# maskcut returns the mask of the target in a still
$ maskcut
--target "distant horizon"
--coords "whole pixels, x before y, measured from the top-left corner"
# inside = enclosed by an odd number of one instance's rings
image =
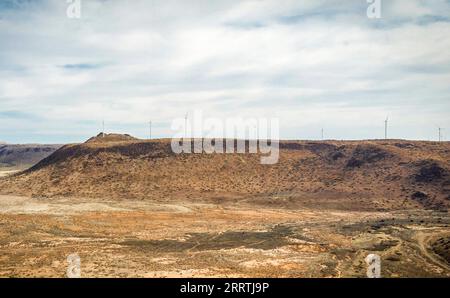
[[[440,140],[442,141],[435,140],[413,139],[391,138],[385,139],[381,138],[367,139],[332,139],[334,138],[326,139],[302,139],[286,138],[282,138],[278,141],[282,142],[285,141],[301,141],[324,142],[332,141],[341,142],[376,141],[404,141],[419,142],[446,143],[450,142],[449,140]],[[11,142],[0,140],[0,145],[57,145],[76,144],[80,144],[86,142],[89,138],[97,136],[103,132],[87,137],[83,140],[58,143],[48,142],[27,142],[23,143],[19,142]],[[163,140],[170,139],[173,137],[155,137],[150,139],[143,137],[142,138],[128,133],[121,133],[109,132],[105,134],[117,134],[124,135],[126,134],[136,138],[138,141],[157,140]],[[216,138],[204,137],[204,139],[225,139],[227,138],[220,137]]]

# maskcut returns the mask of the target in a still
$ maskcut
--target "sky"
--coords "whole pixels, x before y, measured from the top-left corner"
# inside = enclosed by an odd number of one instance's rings
[[[321,139],[322,128],[326,139],[371,139],[384,138],[384,120],[389,117],[389,138],[433,140],[438,139],[438,127],[443,127],[443,139],[450,139],[450,0],[381,0],[380,18],[368,18],[367,11],[369,4],[366,0],[282,0],[162,0],[81,0],[80,18],[69,18],[67,14],[68,4],[66,0],[1,0],[0,5],[0,140],[12,143],[64,143],[81,142],[100,132],[104,120],[106,132],[128,133],[141,138],[148,137],[148,121],[152,120],[152,136],[157,137],[172,137],[171,122],[176,118],[201,110],[204,116],[222,119],[239,116],[245,118],[279,118],[281,139]]]

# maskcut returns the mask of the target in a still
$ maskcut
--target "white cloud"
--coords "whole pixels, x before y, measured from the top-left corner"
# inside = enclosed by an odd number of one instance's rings
[[[336,136],[352,138],[375,136],[386,114],[391,113],[405,129],[398,128],[398,137],[420,138],[422,134],[415,134],[410,114],[420,114],[423,123],[432,119],[447,126],[449,119],[450,35],[448,1],[383,1],[383,20],[366,19],[366,1],[344,4],[340,1],[285,1],[282,6],[278,1],[110,1],[83,1],[82,18],[78,20],[65,17],[65,1],[49,0],[13,8],[0,8],[0,111],[22,111],[39,117],[39,124],[29,120],[35,134],[52,134],[52,127],[65,121],[66,130],[78,140],[80,130],[90,123],[94,126],[86,134],[94,133],[98,122],[105,119],[116,127],[139,135],[144,129],[149,117],[160,123],[154,132],[170,136],[168,129],[170,121],[190,110],[199,109],[218,117],[241,115],[276,115],[282,118],[281,136],[300,137],[315,137],[315,126],[334,126]],[[1,126],[0,133],[16,140],[31,138],[25,134],[12,134],[10,127]],[[363,125],[365,129],[353,134],[348,133],[356,123]]]

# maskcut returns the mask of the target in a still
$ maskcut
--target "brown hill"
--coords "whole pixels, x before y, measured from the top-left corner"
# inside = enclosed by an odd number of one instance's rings
[[[168,139],[143,141],[127,136],[109,135],[104,138],[99,135],[85,143],[64,146],[27,171],[0,180],[0,193],[34,196],[62,196],[95,197],[121,199],[147,199],[163,201],[188,199],[197,202],[233,202],[268,205],[292,208],[301,206],[325,208],[368,210],[382,210],[396,208],[418,208],[447,209],[450,205],[450,143],[390,140],[386,141],[281,141],[279,163],[272,165],[261,165],[259,154],[173,154]]]

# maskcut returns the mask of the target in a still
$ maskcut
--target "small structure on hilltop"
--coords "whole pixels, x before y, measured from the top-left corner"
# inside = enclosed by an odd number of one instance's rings
[[[119,134],[111,133],[109,134],[101,132],[96,136],[90,138],[84,143],[96,143],[115,142],[130,141],[134,141],[138,140],[138,139],[128,134]]]

